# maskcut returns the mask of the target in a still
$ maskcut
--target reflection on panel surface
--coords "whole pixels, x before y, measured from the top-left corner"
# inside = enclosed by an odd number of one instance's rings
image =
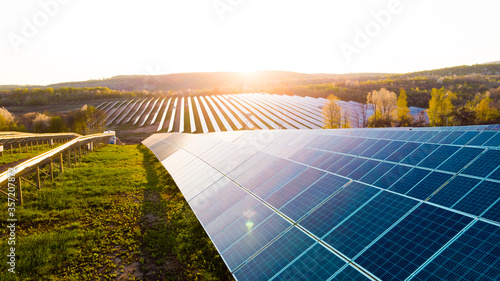
[[[245,131],[202,134],[155,134],[144,141],[170,173],[225,262],[237,280],[434,280],[442,279],[498,280],[500,232],[500,158],[498,125],[485,126],[430,128],[417,128]]]

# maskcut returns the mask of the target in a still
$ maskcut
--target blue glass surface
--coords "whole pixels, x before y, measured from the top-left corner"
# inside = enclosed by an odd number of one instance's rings
[[[484,146],[489,146],[496,147],[500,146],[500,133],[497,133],[485,143],[484,142]]]
[[[411,131],[412,135],[408,137],[407,141],[415,141],[421,137],[428,132],[426,131]]]
[[[341,224],[324,238],[324,241],[349,258],[353,258],[376,238],[386,230],[406,213],[414,207],[418,202],[408,198],[388,192],[383,192],[375,197],[346,221]]]
[[[478,221],[418,273],[413,280],[488,280],[495,281],[500,279],[500,265],[499,261],[500,245],[500,227],[480,221]]]
[[[351,266],[347,266],[346,268],[339,273],[334,277],[333,281],[368,281],[372,279],[370,279]]]
[[[324,170],[331,166],[332,165],[344,156],[340,154],[331,154],[331,156],[329,157],[320,164],[317,167]]]
[[[357,156],[364,151],[370,147],[377,142],[377,140],[371,139],[366,139],[364,142],[360,143],[360,144],[349,151],[349,154],[355,155]]]
[[[468,142],[479,134],[479,132],[475,131],[467,131],[457,139],[456,140],[452,142],[452,144],[459,145],[464,145],[468,143]]]
[[[447,243],[468,224],[473,220],[473,219],[450,211],[429,205],[424,203],[418,207],[355,260],[359,264],[382,280],[392,280],[397,281],[404,280],[441,248]]]
[[[426,142],[430,143],[439,143],[445,139],[451,132],[447,131],[442,131],[438,133],[433,137]]]
[[[296,163],[292,163],[285,167],[279,172],[274,175],[269,179],[263,182],[256,188],[248,188],[261,198],[266,198],[272,194],[287,183],[305,170],[307,169],[307,167]],[[257,182],[261,183],[261,179]]]
[[[415,165],[417,164],[429,155],[435,150],[439,147],[439,145],[433,144],[423,144],[417,148],[410,154],[404,159],[400,162],[406,164]]]
[[[405,142],[397,141],[392,141],[374,155],[373,154],[373,158],[383,160],[385,159],[405,144]]]
[[[348,182],[348,180],[331,174],[327,174],[308,188],[306,190],[280,209],[283,213],[295,221],[297,221],[302,217],[315,208],[319,204],[339,190],[344,185]]]
[[[499,166],[500,166],[500,150],[488,150],[477,159],[461,173],[481,177],[485,177],[489,174]]]
[[[481,180],[462,176],[457,176],[446,185],[429,199],[429,203],[430,202],[441,205],[447,207],[451,207],[459,200],[468,192],[474,188]]]
[[[274,240],[278,236],[286,230],[291,224],[286,220],[276,214],[273,214],[265,221],[260,225],[251,229],[248,233],[227,249],[221,253],[230,270],[233,271],[248,259],[254,255],[267,244]]]
[[[317,244],[312,248],[310,249],[290,265],[273,280],[302,280],[306,281],[311,280],[326,280],[347,263],[322,246]]]
[[[326,174],[325,172],[312,168],[308,168],[283,186],[271,195],[264,200],[274,207],[278,209],[287,203],[300,193],[308,188],[312,184]]]
[[[374,168],[367,174],[359,180],[365,183],[372,184],[375,182],[382,176],[394,167],[395,165],[393,164],[382,162]]]
[[[360,167],[363,163],[367,161],[367,159],[361,158],[355,158],[347,164],[340,170],[337,172],[335,173],[344,176],[346,176],[353,172],[356,169]]]
[[[490,220],[495,221],[500,223],[500,200],[499,200],[491,206],[482,216],[483,217]]]
[[[388,188],[405,176],[412,168],[410,167],[400,165],[396,165],[389,171],[382,176],[379,176],[379,179],[373,184],[376,186],[387,189]]]
[[[353,182],[336,194],[308,216],[303,219],[299,224],[301,225],[317,236],[322,237],[344,219],[375,195],[380,190],[355,182]]]
[[[488,131],[484,131],[482,132],[469,142],[468,141],[467,145],[474,146],[480,146],[484,144],[485,143],[496,134],[496,132]]]
[[[446,171],[455,172],[455,173],[459,171],[475,158],[478,155],[484,151],[484,149],[475,148],[467,147],[463,147],[446,161],[437,167],[437,169]]]
[[[368,160],[365,162],[349,174],[348,173],[348,177],[354,179],[354,180],[358,180],[366,175],[376,166],[381,162],[374,160]]]
[[[386,160],[388,161],[399,162],[405,158],[411,153],[418,147],[421,145],[420,143],[408,142],[407,143],[390,155]]]
[[[409,191],[405,194],[418,199],[425,200],[430,196],[451,178],[453,175],[449,174],[438,172],[432,172],[419,183]]]
[[[464,133],[465,132],[459,131],[452,131],[452,132],[440,141],[439,144],[450,144],[452,143],[461,137]]]
[[[367,157],[371,157],[374,155],[384,148],[386,145],[390,143],[390,141],[386,140],[379,140],[369,148],[364,151],[359,155],[362,156]]]
[[[500,196],[500,183],[487,181],[483,181],[478,185],[463,198],[452,207],[454,209],[460,210],[477,216],[481,215],[484,211],[494,203]]]
[[[325,169],[328,171],[333,173],[337,173],[340,170],[347,164],[352,160],[354,159],[354,157],[345,155],[346,156],[344,156],[336,162],[327,168]]]
[[[459,150],[459,147],[455,146],[443,145],[438,148],[422,161],[418,164],[418,166],[425,167],[433,169],[440,165],[453,154],[458,150]]]
[[[414,186],[426,177],[430,172],[431,171],[427,170],[416,168],[414,168],[402,177],[388,189],[392,191],[404,194],[414,187]]]
[[[356,147],[364,141],[366,139],[360,138],[353,138],[348,140],[347,140],[345,144],[343,146],[336,149],[336,152],[344,153],[348,153],[351,150]]]
[[[293,227],[266,248],[237,271],[234,274],[238,280],[268,280],[272,277],[310,247],[314,244],[314,240],[295,227]]]

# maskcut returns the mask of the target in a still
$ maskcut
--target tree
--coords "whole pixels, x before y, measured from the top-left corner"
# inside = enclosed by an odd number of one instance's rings
[[[57,116],[55,116],[50,119],[48,131],[54,133],[64,132],[66,130],[64,121],[61,117]]]
[[[339,99],[334,95],[330,95],[322,110],[322,114],[324,119],[323,123],[325,123],[324,128],[328,129],[337,128],[346,128],[350,127],[349,117],[347,113],[344,112],[342,108],[338,103]]]
[[[453,117],[456,122],[462,126],[475,124],[476,118],[476,113],[473,108],[471,102],[468,102],[468,104],[459,108],[453,112]]]
[[[490,102],[491,104],[492,100],[490,97],[490,92],[486,92],[486,93],[482,95],[483,94],[477,93],[474,101],[476,105],[475,106],[474,110],[476,114],[476,122],[482,124],[491,122],[495,117],[496,113],[496,109],[490,106]]]
[[[375,90],[367,94],[367,104],[369,104],[373,107],[374,115],[368,119],[368,127],[391,127],[393,122],[396,106],[396,101],[397,97],[395,92],[390,91],[385,88],[381,88],[381,89],[377,91]]]
[[[439,89],[433,88],[431,94],[431,99],[429,102],[429,107],[427,111],[429,119],[430,126],[447,126],[453,124],[453,113],[455,108],[452,102],[452,100],[456,99],[456,95],[450,91],[446,92],[445,91],[444,87]]]
[[[413,118],[412,117],[410,113],[410,110],[407,105],[407,95],[405,90],[401,88],[400,90],[400,94],[396,102],[397,109],[396,110],[396,116],[398,125],[402,127],[408,127],[412,125]]]

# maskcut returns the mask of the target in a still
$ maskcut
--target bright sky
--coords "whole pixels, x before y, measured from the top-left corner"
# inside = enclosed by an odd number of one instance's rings
[[[185,72],[271,70],[283,70],[310,73],[390,72],[407,72],[500,60],[500,43],[498,15],[500,4],[498,0],[463,1],[459,0],[354,0],[348,1],[326,0],[135,0],[5,0],[0,2],[0,84],[27,84],[44,85],[52,83],[106,78],[117,75],[142,74],[161,74]]]

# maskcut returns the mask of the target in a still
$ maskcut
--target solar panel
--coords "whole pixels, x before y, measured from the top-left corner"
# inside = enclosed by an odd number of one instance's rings
[[[153,135],[143,142],[150,148],[172,176],[226,264],[237,280],[378,280],[498,280],[500,260],[499,250],[500,204],[500,150],[495,146],[497,131],[488,130],[493,126],[471,126],[456,128],[413,128],[318,130],[287,130],[226,132],[194,135],[174,133]]]

